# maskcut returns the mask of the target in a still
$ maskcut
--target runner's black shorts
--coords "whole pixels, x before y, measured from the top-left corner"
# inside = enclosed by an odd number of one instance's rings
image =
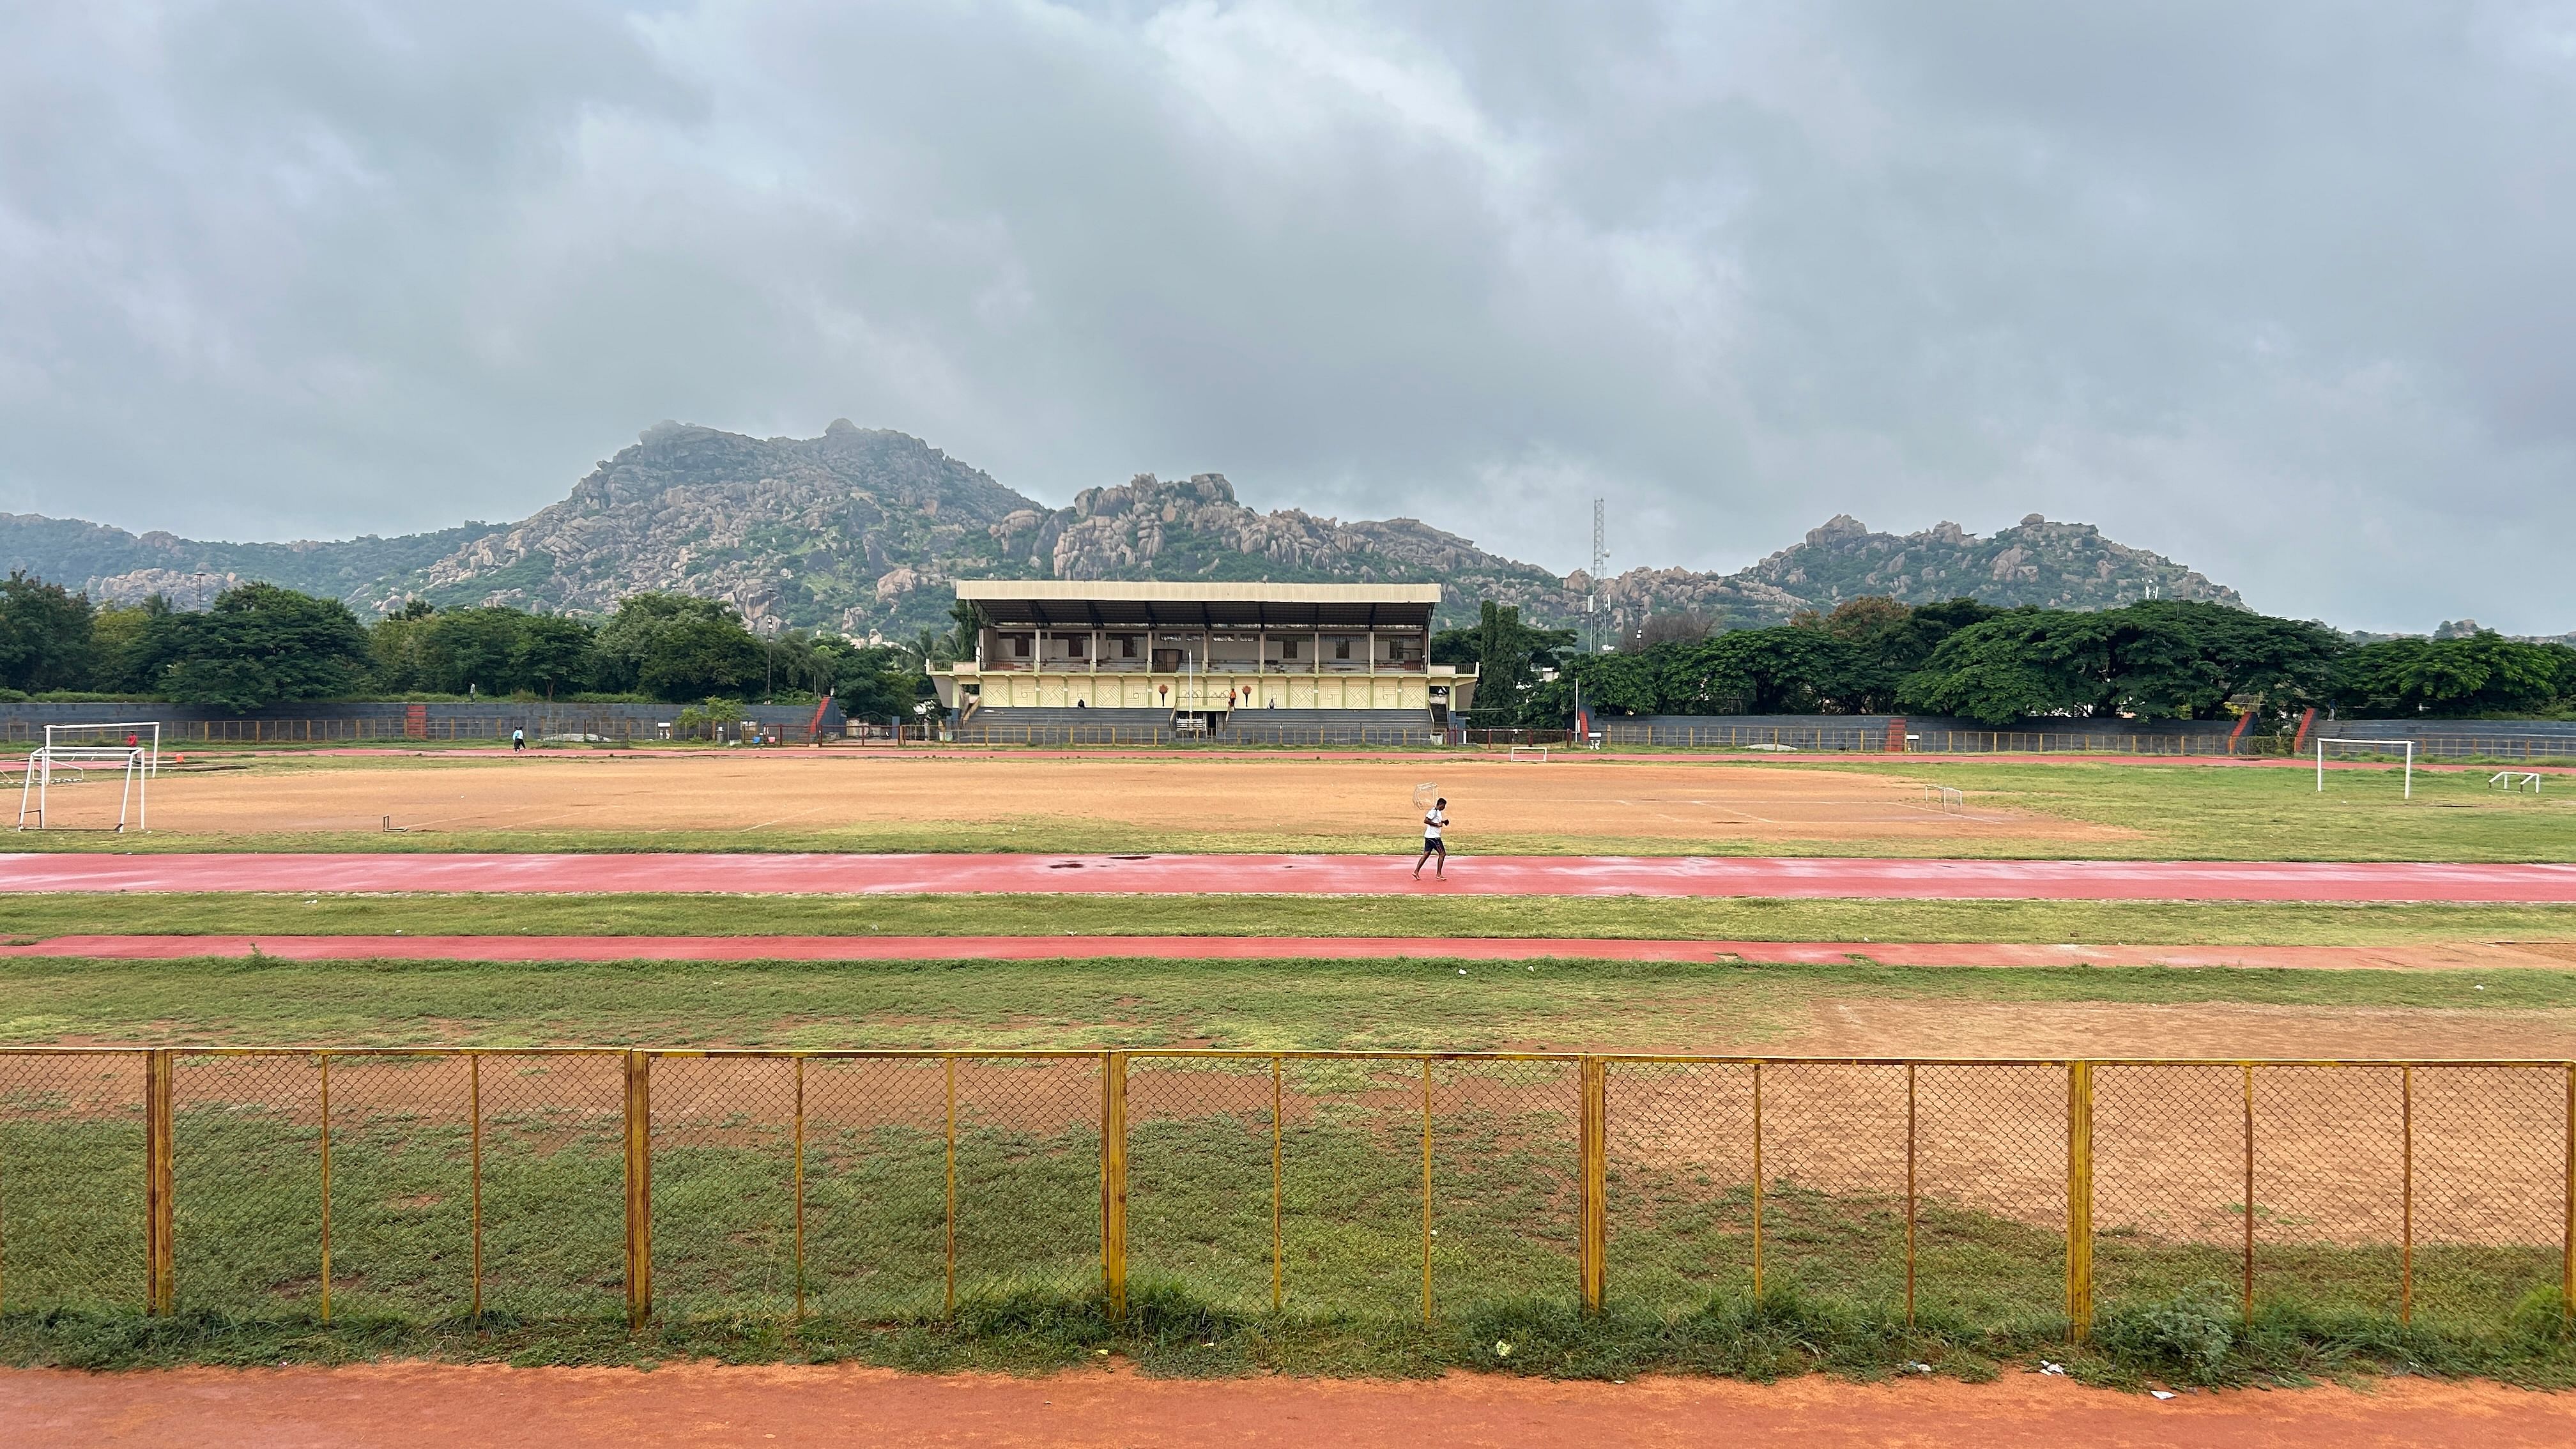
[[[1445,856],[1445,841],[1439,837],[1426,837],[1423,848],[1425,853],[1437,853]]]

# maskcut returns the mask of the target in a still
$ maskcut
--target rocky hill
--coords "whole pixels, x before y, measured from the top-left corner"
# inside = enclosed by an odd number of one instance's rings
[[[432,533],[323,542],[236,543],[187,540],[159,530],[141,534],[78,520],[0,513],[0,563],[86,590],[97,600],[135,603],[156,591],[183,607],[200,607],[229,585],[256,578],[312,593],[355,599],[384,580],[423,567],[494,531],[493,525],[474,523]]]
[[[343,598],[368,616],[418,596],[443,605],[486,603],[601,613],[635,590],[678,590],[727,599],[755,621],[898,638],[945,622],[954,578],[1438,581],[1447,587],[1444,623],[1471,617],[1486,597],[1516,605],[1538,623],[1574,625],[1592,582],[1501,557],[1416,519],[1344,522],[1292,509],[1264,513],[1244,505],[1221,474],[1166,481],[1150,475],[1080,493],[1068,508],[1050,509],[912,436],[835,421],[818,439],[755,438],[671,422],[656,426],[574,486],[570,496],[522,521],[391,538],[273,544],[200,542],[29,515],[0,515],[0,562],[125,602],[157,592],[194,607],[230,583],[254,577]],[[1641,567],[1603,583],[1613,626],[1627,628],[1652,612],[1693,610],[1731,627],[1759,626],[1867,593],[1920,602],[1966,593],[1999,603],[2098,609],[2152,595],[2242,603],[2237,594],[2168,559],[2106,540],[2091,527],[2032,518],[1984,539],[1948,523],[1900,538],[1838,516],[1790,547],[1732,576]]]
[[[2083,610],[2110,608],[2149,597],[2212,601],[2244,607],[2240,594],[2166,558],[2105,539],[2092,525],[2051,522],[2035,513],[1991,537],[1980,537],[1949,521],[1904,537],[1874,532],[1849,515],[1837,515],[1793,545],[1735,574],[1722,576],[1677,569],[1633,569],[1604,582],[1614,625],[1628,628],[1651,612],[1694,612],[1733,627],[1783,622],[1803,608],[1829,609],[1849,598],[1878,595],[1918,604],[1964,595],[2002,606],[2030,605]],[[1568,582],[1578,593],[1588,583],[1578,571]]]

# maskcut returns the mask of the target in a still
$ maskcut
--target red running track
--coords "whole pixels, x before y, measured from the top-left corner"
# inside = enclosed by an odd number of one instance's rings
[[[2208,966],[2304,969],[2451,969],[2528,967],[2567,970],[2567,960],[2506,945],[2470,942],[2390,946],[2108,946],[2069,944],[1782,942],[1576,938],[1454,938],[1195,936],[726,936],[706,937],[353,935],[331,936],[163,935],[69,935],[0,948],[0,956],[144,960],[264,957],[288,961],[399,960],[505,962],[1011,960],[1363,960],[1418,959],[1487,961],[1588,960],[1840,965],[1858,960],[1903,967]]]
[[[1020,893],[1553,896],[2576,903],[2576,865],[2505,864],[1627,857],[1461,857],[1446,880],[1411,878],[1411,857],[1186,855],[1054,856],[986,854],[238,854],[0,854],[0,892],[671,893],[949,894]]]

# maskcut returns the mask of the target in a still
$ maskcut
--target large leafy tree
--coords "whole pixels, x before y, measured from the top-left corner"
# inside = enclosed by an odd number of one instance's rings
[[[2152,600],[2109,611],[2103,617],[2118,621],[2109,694],[2115,707],[2141,718],[2208,719],[2225,717],[2231,702],[2272,715],[2311,703],[2326,694],[2334,659],[2346,648],[2343,638],[2321,624],[2278,618],[2207,602]]]
[[[205,613],[164,612],[147,622],[147,652],[153,660],[165,660],[158,681],[162,694],[176,702],[216,704],[239,712],[283,702],[350,696],[360,689],[369,659],[367,633],[345,604],[270,584],[252,583],[226,590]]]
[[[2214,604],[2158,600],[2093,613],[2019,608],[1970,625],[1947,638],[1902,686],[1907,706],[1999,725],[2029,717],[2129,714],[2144,718],[2216,718],[2232,704],[2277,712],[2306,703],[2323,694],[2342,641],[2323,625],[2272,618]]]
[[[25,692],[89,686],[94,665],[93,636],[95,610],[85,593],[69,593],[62,587],[14,569],[0,585],[0,685]]]
[[[2011,611],[1960,630],[1944,641],[1922,668],[1905,681],[1902,694],[1909,707],[2000,725],[2028,716],[2092,714],[2106,705],[2116,625],[2104,614],[2023,609]]]
[[[2469,636],[2440,639],[2399,639],[2358,646],[2343,657],[2333,672],[2332,692],[2339,705],[2361,715],[2466,714],[2521,712],[2541,708],[2560,698],[2576,680],[2576,651],[2558,644],[2533,644],[2505,639],[2490,630]]]
[[[617,612],[599,631],[595,653],[600,682],[612,690],[630,690],[668,701],[696,700],[758,688],[765,675],[763,649],[731,608],[716,600],[661,593],[639,593],[622,600]]]
[[[1903,680],[1950,633],[2001,611],[1963,598],[1916,609],[1883,597],[1849,599],[1828,615],[1808,610],[1789,625],[1709,636],[1702,631],[1673,630],[1667,642],[1647,643],[1616,655],[1580,657],[1570,662],[1560,682],[1537,691],[1532,711],[1562,718],[1571,713],[1577,680],[1584,699],[1605,712],[1638,714],[1829,713],[1879,712],[1895,708]]]
[[[393,692],[478,693],[495,696],[568,693],[587,686],[595,628],[581,620],[494,606],[439,611],[417,598],[377,623],[370,632],[374,676],[379,687]]]
[[[588,685],[597,629],[584,620],[557,615],[532,614],[523,616],[509,657],[517,687],[551,696],[581,690]]]

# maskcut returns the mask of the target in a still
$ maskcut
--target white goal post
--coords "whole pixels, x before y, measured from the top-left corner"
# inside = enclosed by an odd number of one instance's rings
[[[1533,761],[1543,763],[1547,762],[1549,757],[1549,747],[1532,745],[1512,745],[1509,751],[1509,762]]]
[[[55,828],[49,816],[50,788],[59,769],[71,775],[74,781],[85,781],[88,766],[122,766],[123,776],[119,810],[115,825],[77,827],[117,831],[148,829],[147,798],[152,766],[147,752],[141,747],[107,746],[60,746],[48,744],[29,753],[22,778],[22,797],[17,826],[18,830]]]
[[[75,724],[49,724],[45,726],[44,745],[48,750],[62,747],[139,749],[145,752],[143,764],[147,773],[156,775],[160,754],[162,724],[157,721],[125,721]]]
[[[2369,753],[2402,753],[2404,762],[2404,798],[2411,800],[2412,769],[2417,747],[2413,740],[2402,740],[2341,738],[2331,739],[2320,737],[2316,743],[2316,791],[2323,794],[2325,786],[2325,764],[2329,746],[2354,748]]]

